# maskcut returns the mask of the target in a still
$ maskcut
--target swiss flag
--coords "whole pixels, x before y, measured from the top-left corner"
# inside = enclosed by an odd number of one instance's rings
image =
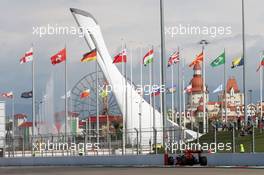
[[[117,54],[114,58],[113,63],[116,63],[127,62],[127,56],[126,49],[123,50],[123,51]]]
[[[55,65],[62,62],[66,60],[66,48],[63,49],[56,54],[51,57],[51,62],[54,66]]]

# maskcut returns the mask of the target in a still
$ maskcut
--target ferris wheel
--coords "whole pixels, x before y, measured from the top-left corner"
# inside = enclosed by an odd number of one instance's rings
[[[113,93],[109,92],[106,91],[106,90],[108,83],[102,71],[98,71],[98,73],[96,76],[96,72],[90,73],[86,75],[77,82],[74,86],[71,91],[71,100],[73,111],[78,113],[80,118],[82,119],[86,118],[90,116],[96,116],[97,112],[97,98],[98,100],[98,109],[99,115],[110,115],[121,116],[121,112]],[[88,93],[84,96],[82,96],[82,95],[84,92]],[[98,77],[98,82],[97,79],[97,75]]]

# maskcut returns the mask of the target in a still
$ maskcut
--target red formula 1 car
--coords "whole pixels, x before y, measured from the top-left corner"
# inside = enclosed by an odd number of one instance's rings
[[[204,151],[200,150],[185,150],[183,155],[178,155],[176,158],[176,165],[192,165],[190,166],[194,165],[199,164],[203,166],[206,166],[207,164],[207,158],[206,156],[202,156],[201,153]],[[198,154],[198,156],[197,157],[193,154]]]

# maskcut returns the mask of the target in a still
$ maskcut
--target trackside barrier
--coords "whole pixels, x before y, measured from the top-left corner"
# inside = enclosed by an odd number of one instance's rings
[[[151,155],[126,155],[120,156],[122,155],[116,156],[79,156],[57,157],[22,157],[0,158],[0,166],[53,166],[74,165],[89,165],[93,166],[97,165],[106,166],[145,166],[164,166],[164,158],[165,158],[164,154]],[[217,153],[213,154],[204,154],[208,160],[208,166],[264,166],[264,153],[254,153],[256,154],[246,153],[241,154],[239,153]]]

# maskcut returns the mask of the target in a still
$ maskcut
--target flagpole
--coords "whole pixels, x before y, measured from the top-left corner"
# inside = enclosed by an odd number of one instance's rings
[[[12,147],[13,151],[12,152],[14,158],[15,144],[14,146],[15,136],[15,125],[14,124],[15,120],[15,116],[14,107],[15,109],[14,105],[15,101],[14,103],[15,97],[14,93],[13,95],[12,102],[12,109],[13,123],[13,129],[11,130],[13,130],[12,134],[13,138],[12,143]]]
[[[13,120],[12,125],[12,132],[13,130],[12,135],[14,139],[15,133],[15,123],[14,125],[15,119],[15,106],[14,108],[15,96],[13,92],[12,105],[12,116]]]
[[[125,142],[126,140],[125,144],[126,143],[128,139],[127,136],[127,122],[128,116],[127,118],[128,112],[128,105],[127,101],[128,99],[127,84],[127,60],[125,60],[125,63],[122,57],[122,63],[123,61],[125,65]],[[124,56],[124,50],[125,48],[125,53],[126,51],[126,43],[124,48],[122,51],[122,56],[123,58]],[[125,151],[126,153],[126,150]]]
[[[133,49],[131,45],[130,52],[131,52],[130,55],[131,55],[130,62],[131,60],[130,65],[130,81],[132,89],[131,87],[130,91],[130,122],[132,123],[133,110],[132,109],[132,98],[133,84],[133,66],[132,68],[133,64]]]
[[[126,154],[125,153],[125,148],[126,142],[125,132],[126,128],[125,130],[126,121],[125,118],[126,118],[125,114],[126,115],[125,111],[126,109],[126,105],[124,105],[123,108],[123,127],[122,131],[123,129],[122,140],[122,155]],[[123,105],[125,102],[125,92],[124,88],[125,84],[124,79],[122,79],[123,93]],[[125,75],[124,71],[125,71],[123,59],[123,53],[121,53],[122,60],[121,64],[122,62],[122,73],[123,77]],[[123,52],[124,46],[124,42],[122,37],[121,42],[122,42],[121,45],[122,45],[121,48],[121,52]]]
[[[96,59],[95,65],[96,67],[95,66],[96,72],[96,143],[98,144],[100,143],[100,139],[99,126],[100,128],[99,124],[100,126],[99,117],[99,95],[98,97],[99,93],[98,95],[99,91],[98,93],[99,86],[98,88],[99,84],[98,79],[99,78],[98,73],[98,63]],[[98,156],[98,151],[96,151],[96,152]]]
[[[174,94],[173,89],[172,88],[172,90],[171,95],[171,118],[172,116],[171,120],[174,122],[175,122],[174,117]],[[174,62],[172,62],[171,66],[170,64],[171,68],[171,89],[172,87],[173,88],[174,84],[174,75],[173,77],[174,72],[173,70],[174,66]],[[175,142],[174,137],[175,139],[175,132],[172,132],[173,138],[173,142]]]
[[[32,135],[34,138],[35,132],[35,93],[36,95],[35,90],[35,74],[34,76],[35,72],[35,67],[34,69],[35,64],[33,63],[35,63],[34,59],[36,58],[33,58],[32,61]],[[32,51],[33,49],[33,43],[32,45]]]
[[[261,64],[260,72],[260,76],[259,74],[260,78],[260,116],[259,121],[262,121],[262,80],[263,76],[262,78],[263,74],[263,67]]]
[[[141,96],[139,104],[139,130],[140,137],[139,139],[140,153],[142,153],[142,144],[141,146],[142,142],[142,109],[143,95],[144,91],[143,90],[143,71],[142,73],[143,69],[143,63],[140,59],[140,75],[141,93],[140,91],[141,95],[139,96]],[[141,53],[140,57],[142,60],[143,54],[143,48],[141,47],[143,47],[141,44],[140,53],[141,51],[140,55]]]
[[[247,117],[247,103],[246,98],[247,100],[246,87],[246,61],[245,57],[246,53],[245,46],[245,29],[244,12],[244,0],[242,0],[242,40],[243,54],[242,58],[244,62],[243,69],[243,84],[244,100],[244,119],[246,123],[245,124],[247,125],[248,118]]]
[[[174,93],[173,91],[174,104],[174,108],[175,114],[173,120],[176,124],[177,122],[177,120],[175,120],[176,113],[177,109],[176,111],[178,105],[177,101],[176,97],[177,99],[177,91],[176,91]],[[177,76],[174,76],[175,81],[173,80],[175,83],[176,84],[177,84]],[[178,67],[174,66],[173,69],[174,69],[173,72],[177,72],[177,69],[176,68]],[[176,89],[176,85],[174,88],[174,84],[173,87],[174,89],[175,87],[175,91]],[[178,49],[178,54],[179,52],[179,47]]]
[[[68,117],[68,113],[67,98],[67,59],[65,59],[65,141],[67,141],[67,131],[68,133],[67,129],[68,121],[67,123]],[[65,51],[66,49],[66,43],[65,45]]]
[[[184,115],[182,116],[184,117],[183,120],[184,131],[183,132],[183,138],[185,141],[186,133],[185,135],[186,131],[185,133],[186,123],[186,119],[185,104],[185,93],[186,95],[185,91],[184,93],[183,90],[185,86],[185,82],[184,71],[184,67],[185,61],[183,58],[182,65],[182,87],[181,92],[183,92],[183,112]]]
[[[72,127],[72,120],[73,122],[72,115],[72,108],[71,110],[72,103],[71,96],[65,98],[69,98],[69,106],[70,116],[70,120],[69,124],[70,122],[69,127],[69,131],[70,133],[73,132]]]
[[[181,109],[182,105],[181,102],[182,94],[181,85],[181,81],[180,76],[181,78],[181,62],[180,60],[182,59],[179,59],[178,70],[178,87],[179,91],[178,96],[179,94],[178,98],[179,97],[178,101],[179,99],[179,110],[178,108],[179,112],[179,131],[180,129],[179,134],[179,138],[181,141],[182,137],[182,107]],[[180,55],[179,56],[180,58]]]
[[[205,114],[206,116],[205,102],[206,104],[205,95],[206,88],[205,85],[205,62],[204,64],[205,60],[204,58],[203,63],[203,133],[206,133],[206,129],[205,131],[206,127],[205,119],[206,117]],[[204,47],[203,45],[202,52],[204,52]]]
[[[160,0],[160,24],[161,48],[161,65],[160,67],[161,85],[165,85],[165,78],[164,63],[166,53],[165,52],[165,45],[164,22],[164,1],[162,0]],[[161,95],[161,101],[162,111],[161,111],[163,122],[163,148],[165,148],[165,140],[166,134],[165,136],[166,120],[167,122],[166,115],[166,111],[165,107],[166,97],[165,92],[162,92]],[[167,151],[166,149],[165,152]]]
[[[225,81],[226,83],[225,76],[225,67],[226,61],[225,59],[223,70],[224,68],[224,75],[223,79],[224,83],[223,82],[224,86],[223,88],[222,86],[222,90],[221,93],[219,97],[221,100],[221,122],[223,122],[224,116],[223,111],[224,107],[223,109],[224,102],[224,98],[226,89],[226,86]]]
[[[193,120],[193,108],[192,110],[193,106],[193,102],[192,99],[193,95],[192,94],[192,89],[191,92],[191,101],[190,99],[191,105],[190,103],[191,108],[191,112],[190,116],[191,120],[191,130],[194,130],[194,126],[192,125],[194,125]]]
[[[152,97],[152,92],[153,94],[152,88],[153,90],[152,85],[152,67],[153,61],[152,61],[149,66],[149,84],[151,88],[149,89],[151,89],[149,94],[149,98],[150,106],[149,104],[150,110],[150,117],[149,115],[150,123],[150,127],[152,125],[153,127],[152,123],[153,115],[152,116],[153,113],[152,108],[153,110]],[[152,48],[153,50],[153,45]]]
[[[205,86],[206,86],[205,81],[205,73],[206,75],[205,68],[205,58],[204,53],[205,45],[209,44],[208,43],[206,40],[202,40],[198,43],[202,45],[202,49],[203,57],[204,57],[202,62],[203,70],[203,91],[202,89],[203,93],[203,133],[206,133],[206,93],[205,95],[206,90],[207,90]]]
[[[152,96],[153,110],[152,109],[153,115],[152,113],[153,119],[153,138],[154,136],[153,141],[155,145],[156,143],[156,134],[155,133],[156,129],[155,129],[156,127],[156,123],[155,119],[156,121],[155,112],[156,107],[155,102],[155,96],[156,95]],[[152,83],[154,84],[155,83],[155,79],[154,78],[156,77],[153,76],[153,72],[154,64],[149,65],[152,67],[152,73],[151,71],[152,75]],[[155,152],[156,154],[156,149]]]
[[[172,106],[171,107],[172,117],[172,121],[174,121],[174,113],[173,115],[174,107],[174,93],[172,90],[171,98]],[[174,61],[171,66],[171,86],[173,89],[174,83],[174,75],[173,77],[174,71],[173,72],[174,65]]]
[[[227,94],[226,83],[226,57],[225,55],[224,69],[224,86],[223,90],[224,88],[225,102],[225,122],[227,125],[227,99],[226,101],[227,97],[226,99]],[[224,50],[224,56],[225,54],[225,48]]]

